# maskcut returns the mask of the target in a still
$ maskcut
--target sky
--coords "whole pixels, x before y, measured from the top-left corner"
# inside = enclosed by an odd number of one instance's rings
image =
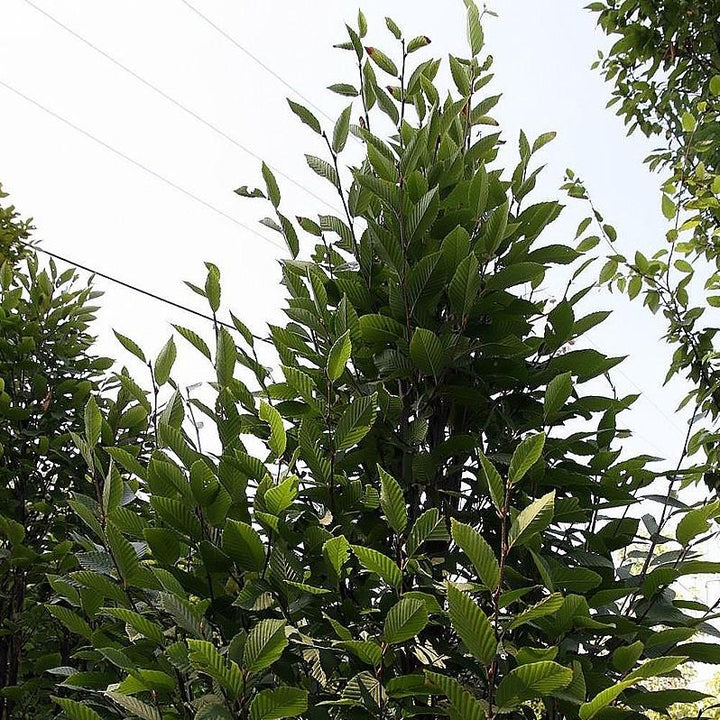
[[[126,0],[122,3],[88,0],[3,0],[0,48],[0,181],[21,213],[35,217],[36,235],[51,250],[152,292],[204,311],[203,302],[183,285],[184,279],[203,284],[205,260],[220,266],[227,305],[261,335],[267,322],[283,320],[278,260],[287,255],[280,237],[256,222],[266,213],[261,203],[238,198],[232,190],[242,184],[261,185],[258,157],[297,183],[278,175],[286,214],[314,216],[339,200],[305,165],[304,153],[323,154],[319,140],[289,112],[286,96],[307,104],[306,99],[333,118],[348,102],[324,89],[332,83],[355,79],[351,56],[330,46],[345,39],[344,22],[354,23],[358,5],[342,0],[279,0],[261,3],[242,0]],[[486,45],[494,58],[495,78],[487,92],[504,94],[494,112],[508,144],[504,156],[513,162],[520,128],[531,138],[554,129],[558,138],[541,152],[547,166],[533,199],[557,199],[565,168],[571,167],[584,179],[598,208],[618,230],[617,249],[632,256],[635,249],[656,249],[667,228],[660,209],[659,178],[642,165],[653,144],[638,134],[627,138],[623,122],[605,107],[611,90],[589,66],[609,41],[596,30],[594,17],[577,0],[494,0],[489,6],[500,15],[485,22]],[[598,290],[585,301],[587,310],[613,309],[612,317],[588,337],[593,346],[609,354],[628,356],[614,377],[620,394],[642,393],[624,422],[634,433],[631,450],[676,458],[682,446],[687,418],[672,414],[685,389],[681,382],[662,388],[670,352],[661,339],[663,325],[639,305]],[[363,8],[370,26],[368,42],[389,51],[392,45],[383,17],[389,11],[408,37],[426,33],[433,42],[417,59],[466,54],[464,7],[460,0],[365,0]],[[133,337],[152,357],[168,339],[173,321],[208,334],[204,321],[98,279],[105,293],[97,327],[100,351],[116,356],[121,353],[111,329]],[[549,230],[547,241],[571,240],[583,210],[575,202]],[[208,377],[179,339],[181,370],[188,384]]]

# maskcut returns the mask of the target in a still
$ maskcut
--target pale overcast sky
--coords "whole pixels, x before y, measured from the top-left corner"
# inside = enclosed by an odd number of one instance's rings
[[[267,320],[281,320],[282,296],[277,261],[286,252],[244,228],[243,223],[276,243],[281,239],[256,221],[265,214],[261,204],[236,197],[231,190],[244,183],[259,184],[259,162],[240,148],[241,144],[331,203],[338,203],[328,186],[305,167],[303,152],[323,153],[317,139],[288,111],[285,96],[301,99],[189,7],[191,3],[221,30],[333,117],[347,102],[324,89],[329,84],[354,78],[351,56],[330,47],[344,38],[344,22],[355,22],[357,4],[335,0],[279,0],[261,3],[244,0],[127,0],[122,3],[93,0],[4,0],[0,32],[0,80],[203,201],[196,200],[122,158],[0,85],[0,179],[22,213],[32,215],[46,247],[140,286],[204,310],[182,280],[203,280],[205,259],[218,263],[223,273],[223,290],[235,312],[261,333]],[[626,137],[622,122],[604,107],[610,92],[589,66],[607,40],[595,30],[594,17],[576,0],[497,0],[492,6],[500,15],[484,24],[496,76],[488,91],[504,95],[494,113],[512,150],[521,127],[531,136],[553,129],[559,138],[542,152],[548,165],[534,198],[557,198],[565,167],[572,167],[585,179],[607,219],[617,225],[620,249],[654,248],[665,229],[659,206],[658,179],[641,164],[652,145],[640,136]],[[685,421],[671,415],[683,388],[661,389],[669,352],[659,339],[663,327],[638,306],[602,290],[590,296],[586,309],[615,308],[614,316],[591,335],[594,345],[611,355],[630,355],[615,378],[620,393],[643,392],[643,397],[625,420],[637,434],[633,450],[674,455],[681,446]],[[392,48],[383,17],[390,12],[408,37],[427,33],[434,43],[417,58],[466,54],[463,4],[458,0],[367,0],[363,6],[370,25],[369,43]],[[152,354],[166,341],[171,320],[201,330],[204,322],[99,280],[106,293],[97,329],[104,352],[119,354],[111,328],[132,336]],[[41,9],[234,139],[222,137],[58,26]],[[279,177],[288,214],[313,215],[327,210],[315,199]],[[582,209],[572,205],[547,236],[549,240],[572,238]],[[189,380],[206,372],[186,367]]]

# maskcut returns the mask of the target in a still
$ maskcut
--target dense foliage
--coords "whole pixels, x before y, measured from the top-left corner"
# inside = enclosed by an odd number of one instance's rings
[[[91,303],[98,293],[88,284],[80,285],[73,269],[60,274],[53,262],[41,269],[37,256],[24,242],[31,230],[29,222],[20,221],[12,207],[0,209],[3,219],[2,254],[6,258],[0,269],[0,718],[17,720],[50,717],[56,714],[48,695],[57,680],[46,671],[68,663],[78,638],[54,618],[63,611],[44,607],[61,583],[60,576],[75,567],[72,534],[81,526],[66,500],[70,492],[95,494],[95,482],[72,437],[84,427],[83,415],[97,406],[91,394],[107,384],[105,374],[112,362],[92,355],[89,328],[95,309]],[[122,444],[138,434],[121,417],[124,401],[121,397],[117,403],[107,403],[109,424],[103,429],[103,442]]]
[[[218,321],[210,344],[187,327],[176,331],[212,364],[211,398],[187,400],[172,379],[176,345],[168,343],[153,364],[153,392],[134,394],[140,406],[156,398],[156,448],[149,459],[102,438],[103,411],[91,401],[79,445],[93,470],[104,452],[112,457],[97,497],[76,496],[73,505],[86,527],[75,535],[78,567],[62,579],[53,612],[83,644],[67,666],[56,700],[71,720],[112,717],[226,719],[452,717],[636,718],[703,695],[683,688],[654,693],[643,686],[651,678],[673,674],[687,658],[718,661],[718,646],[692,637],[712,631],[713,610],[678,598],[670,587],[678,577],[718,572],[720,565],[700,560],[694,546],[715,531],[720,503],[694,510],[680,503],[667,505],[678,523],[675,537],[663,537],[651,515],[637,520],[632,511],[656,478],[646,457],[621,457],[619,416],[635,399],[601,395],[602,379],[619,361],[582,347],[582,335],[607,317],[604,312],[583,313],[586,238],[549,245],[545,230],[562,210],[556,201],[528,204],[539,173],[533,158],[553,134],[531,141],[521,134],[518,165],[508,173],[494,166],[501,138],[489,113],[498,98],[481,93],[490,77],[477,8],[467,1],[471,58],[449,58],[455,90],[447,95],[434,84],[440,61],[412,62],[429,38],[406,39],[391,19],[386,24],[397,41],[397,58],[367,43],[364,16],[340,46],[357,64],[359,85],[337,84],[335,91],[356,99],[327,130],[308,109],[291,102],[291,108],[327,145],[326,157],[307,156],[309,167],[335,187],[346,215],[290,218],[281,211],[281,192],[271,171],[263,165],[264,190],[241,187],[238,194],[268,200],[275,216],[262,221],[285,237],[292,257],[282,264],[289,322],[270,328],[269,348],[281,370],[270,372],[260,361],[266,350],[234,315],[234,332]],[[221,310],[220,272],[210,263],[204,286],[193,286],[217,317]],[[363,162],[347,170],[339,159],[358,142]],[[201,446],[197,413],[217,432]],[[302,260],[299,227],[315,246]],[[141,349],[122,337],[124,345],[145,362]]]

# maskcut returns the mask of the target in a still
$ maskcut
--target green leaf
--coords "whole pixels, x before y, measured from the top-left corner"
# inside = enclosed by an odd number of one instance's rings
[[[122,534],[113,523],[108,523],[106,527],[106,535],[111,552],[121,578],[126,581],[132,580],[139,573],[140,565],[136,550],[133,546]]]
[[[447,676],[426,670],[423,672],[429,683],[439,689],[448,699],[452,707],[455,711],[458,720],[485,720],[486,714],[483,705],[456,680]]]
[[[406,543],[406,552],[409,557],[414,556],[422,543],[429,539],[442,539],[447,538],[447,531],[445,526],[445,522],[437,508],[430,508],[421,515],[415,522],[408,536]]]
[[[418,635],[428,622],[428,615],[426,605],[422,600],[403,598],[387,612],[384,627],[384,638],[387,643],[394,644],[405,642]]]
[[[564,406],[571,394],[573,389],[572,378],[572,373],[568,371],[553,378],[547,386],[545,395],[544,406],[544,416],[546,419],[554,417]]]
[[[559,593],[554,593],[528,608],[514,618],[506,628],[510,630],[532,621],[555,613],[564,605],[564,597]]]
[[[397,77],[398,75],[398,70],[395,64],[387,55],[377,48],[373,47],[365,47],[365,50],[374,63],[381,69],[392,76]]]
[[[371,396],[362,396],[350,404],[343,413],[337,425],[335,436],[335,446],[338,451],[345,450],[356,444],[368,433],[374,422],[377,414],[377,398],[375,394]]]
[[[473,56],[477,56],[480,52],[484,44],[484,38],[478,8],[472,0],[464,0],[467,8],[467,36]]]
[[[136,357],[144,364],[147,362],[146,358],[141,348],[136,343],[126,336],[114,330],[114,333],[116,337],[126,350],[127,350]]]
[[[249,634],[244,647],[243,656],[243,666],[250,673],[254,674],[270,666],[279,659],[288,642],[285,628],[286,624],[284,620],[274,619],[265,619],[259,621],[253,628]]]
[[[452,584],[447,583],[448,612],[452,625],[468,649],[479,662],[486,666],[490,666],[496,656],[497,643],[493,629],[487,617],[480,607],[467,595]]]
[[[404,331],[404,327],[396,321],[384,315],[374,314],[359,317],[360,330],[363,338],[366,342],[373,343],[387,343],[392,342],[403,335]]]
[[[299,688],[284,686],[274,689],[263,690],[256,695],[250,706],[250,720],[280,720],[284,718],[296,717],[306,711],[308,707],[308,692]]]
[[[53,696],[52,700],[59,705],[70,720],[104,720],[101,716],[82,702],[75,701],[67,698],[62,698]]]
[[[208,359],[211,360],[211,352],[206,342],[195,332],[187,328],[177,325],[173,325],[173,328],[184,338],[189,342]]]
[[[409,54],[414,52],[421,48],[425,47],[431,43],[431,39],[423,34],[422,36],[418,36],[410,40],[407,45],[407,53]]]
[[[436,379],[444,366],[444,353],[441,341],[432,331],[422,328],[416,328],[410,344],[410,356],[414,363],[421,371],[433,375]]]
[[[513,453],[510,463],[508,476],[510,484],[514,484],[520,481],[531,467],[535,464],[541,456],[545,441],[545,433],[538,433],[538,434],[526,437],[518,446]]]
[[[104,614],[115,618],[123,622],[133,628],[136,632],[161,645],[165,639],[162,627],[139,613],[126,608],[106,607],[101,609]]]
[[[505,500],[505,486],[499,473],[495,467],[487,457],[481,452],[479,452],[480,461],[484,476],[487,483],[492,501],[498,511],[502,510]]]
[[[527,541],[534,535],[546,528],[552,520],[554,511],[555,490],[547,494],[532,503],[521,511],[512,523],[508,538],[508,542],[510,547]]]
[[[46,608],[51,615],[61,622],[74,634],[89,639],[92,637],[92,631],[88,623],[76,613],[70,609],[59,605],[47,605]]]
[[[356,87],[350,84],[346,83],[336,83],[329,86],[328,85],[328,89],[337,94],[348,97],[357,97],[359,93]]]
[[[208,675],[219,683],[235,699],[242,695],[245,682],[239,666],[232,660],[228,661],[210,641],[196,639],[187,639],[189,660],[196,669]]]
[[[403,492],[398,482],[381,467],[378,464],[377,468],[381,482],[380,503],[384,513],[390,525],[396,533],[401,534],[406,527],[408,520],[408,515]]]
[[[323,545],[323,556],[333,569],[339,579],[341,570],[347,559],[350,548],[350,546],[344,534],[327,540]]]
[[[375,641],[358,641],[348,640],[339,643],[340,646],[350,651],[365,663],[373,666],[378,667],[382,664],[382,649]]]
[[[297,103],[289,99],[287,101],[292,111],[300,118],[302,122],[308,125],[312,130],[318,134],[322,133],[320,124],[316,117],[306,108],[298,103]]]
[[[448,288],[448,295],[454,314],[459,318],[466,317],[471,311],[480,289],[479,263],[475,255],[471,253],[461,261],[455,272]]]
[[[500,571],[498,561],[492,549],[480,534],[470,526],[457,521],[453,518],[451,522],[451,530],[453,539],[469,558],[483,583],[492,591],[498,588],[500,580]]]
[[[262,175],[266,185],[268,198],[274,207],[278,209],[281,199],[281,194],[275,177],[270,168],[266,164],[264,161],[261,166]]]
[[[271,429],[270,437],[268,441],[268,445],[272,451],[277,457],[281,457],[285,451],[287,442],[287,438],[282,419],[278,411],[273,407],[264,401],[260,401],[259,418],[269,424]]]
[[[339,379],[344,371],[352,351],[352,346],[349,329],[333,344],[329,353],[327,363],[326,369],[329,380],[333,382]]]
[[[666,219],[671,220],[675,219],[676,211],[676,206],[672,199],[666,194],[662,194],[662,212]]]
[[[335,188],[339,187],[339,178],[334,166],[322,158],[306,154],[305,156],[308,166],[317,174],[321,177],[329,181]]]
[[[497,688],[496,701],[499,707],[504,708],[512,707],[522,702],[532,700],[546,696],[565,687],[571,682],[573,675],[572,670],[552,661],[542,661],[522,665],[510,671],[502,680]]]
[[[716,75],[711,78],[710,83],[710,89],[711,93],[715,96],[720,96],[720,75]]]
[[[155,362],[154,371],[155,382],[160,386],[164,385],[169,379],[172,368],[176,358],[176,349],[173,337],[171,337],[160,352]]]
[[[681,121],[684,132],[692,132],[696,129],[697,125],[697,121],[694,115],[690,111],[685,111],[681,117]]]
[[[390,585],[394,587],[399,587],[402,581],[402,572],[395,562],[385,555],[373,549],[362,546],[353,545],[352,550],[365,569],[378,575]]]
[[[92,395],[85,406],[84,413],[85,437],[90,447],[95,447],[100,438],[102,427],[102,416],[94,398]]]
[[[334,127],[332,143],[333,150],[337,153],[341,152],[345,147],[348,136],[352,105],[348,105],[342,112],[338,118]]]
[[[231,558],[240,569],[255,572],[261,572],[265,563],[265,547],[258,533],[248,524],[237,520],[227,519],[223,533],[222,544],[222,551]]]
[[[619,647],[612,653],[612,663],[614,668],[619,672],[624,673],[630,670],[635,664],[643,653],[644,648],[644,644],[639,640],[629,645]]]

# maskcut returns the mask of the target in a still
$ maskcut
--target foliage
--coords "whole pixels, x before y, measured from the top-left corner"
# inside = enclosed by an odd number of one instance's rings
[[[720,458],[718,454],[720,403],[718,355],[715,342],[717,324],[708,318],[720,304],[720,256],[717,249],[720,236],[720,178],[718,160],[720,140],[720,4],[715,0],[701,1],[591,3],[601,27],[609,34],[620,33],[622,37],[615,43],[601,65],[606,79],[614,81],[613,101],[632,129],[637,126],[648,135],[661,134],[664,144],[647,158],[650,165],[670,174],[662,185],[661,208],[669,226],[665,240],[657,243],[657,250],[650,258],[638,251],[631,258],[612,247],[599,281],[628,294],[631,300],[639,296],[653,313],[662,312],[667,323],[666,340],[675,347],[667,378],[682,374],[690,380],[691,390],[680,407],[689,404],[699,424],[688,437],[684,451],[691,455],[701,448],[705,457],[698,461],[691,474],[702,474],[710,487],[720,489]],[[587,198],[587,192],[577,178],[570,177],[569,191],[577,197]],[[592,214],[600,226],[600,233],[611,246],[616,236],[603,231],[601,214],[592,206]]]
[[[95,484],[72,438],[84,428],[83,412],[93,424],[90,441],[123,444],[137,433],[118,429],[118,416],[125,402],[106,403],[107,421],[100,425],[100,412],[90,394],[100,389],[111,361],[92,355],[89,326],[94,316],[93,300],[97,295],[90,285],[80,286],[73,269],[60,274],[54,263],[42,269],[34,252],[7,245],[5,257],[17,259],[14,265],[8,258],[0,268],[0,717],[16,719],[54,717],[55,711],[48,694],[55,680],[47,671],[67,664],[78,639],[42,607],[62,583],[61,576],[75,567],[72,536],[80,524],[66,501],[69,492],[95,494]],[[29,223],[18,222],[11,207],[0,212],[16,229],[4,228],[7,237],[16,241],[26,237]],[[84,602],[85,591],[73,590],[76,600]]]
[[[83,642],[57,700],[71,720],[117,716],[147,718],[395,718],[418,715],[464,718],[522,717],[541,701],[549,716],[570,718],[639,717],[647,707],[646,680],[675,673],[686,657],[720,659],[719,646],[691,641],[695,632],[708,632],[713,610],[677,601],[669,585],[683,575],[718,572],[718,564],[699,562],[691,541],[717,524],[715,513],[688,515],[677,547],[640,576],[632,575],[639,522],[626,514],[655,478],[646,457],[620,458],[618,416],[634,399],[601,396],[598,380],[620,360],[578,347],[583,334],[607,314],[581,315],[581,301],[592,286],[575,287],[587,262],[571,244],[546,244],[544,230],[562,210],[556,201],[524,205],[538,178],[530,163],[552,133],[531,142],[521,134],[519,163],[509,177],[493,165],[501,140],[488,113],[498,98],[479,93],[489,80],[490,60],[478,60],[483,44],[479,11],[467,0],[471,58],[449,58],[456,91],[445,99],[434,82],[440,63],[429,59],[409,68],[414,53],[430,43],[425,35],[408,41],[390,18],[386,25],[399,44],[397,58],[367,43],[364,15],[340,47],[356,60],[359,85],[337,84],[333,90],[357,100],[330,131],[297,102],[290,109],[327,144],[327,158],[307,157],[310,168],[335,186],[346,215],[290,218],[281,211],[281,190],[267,166],[262,169],[266,190],[239,188],[238,194],[268,200],[276,217],[262,221],[285,237],[293,258],[282,263],[289,323],[270,327],[269,348],[279,361],[282,379],[261,364],[265,349],[234,315],[235,335],[218,322],[212,348],[192,329],[177,330],[214,367],[209,401],[183,398],[172,378],[173,344],[155,361],[155,389],[169,395],[157,420],[157,447],[148,461],[92,441],[93,422],[84,431],[92,467],[99,452],[111,453],[119,471],[106,473],[102,496],[76,505],[87,528],[78,536],[80,571],[67,574],[54,612]],[[217,317],[221,305],[220,272],[210,263],[204,287],[193,285]],[[208,450],[194,437],[195,413],[202,413],[217,433]],[[540,286],[571,275],[558,301],[543,300]],[[356,141],[363,150],[362,163],[347,170],[338,157]],[[316,243],[309,260],[301,259],[298,225]]]

